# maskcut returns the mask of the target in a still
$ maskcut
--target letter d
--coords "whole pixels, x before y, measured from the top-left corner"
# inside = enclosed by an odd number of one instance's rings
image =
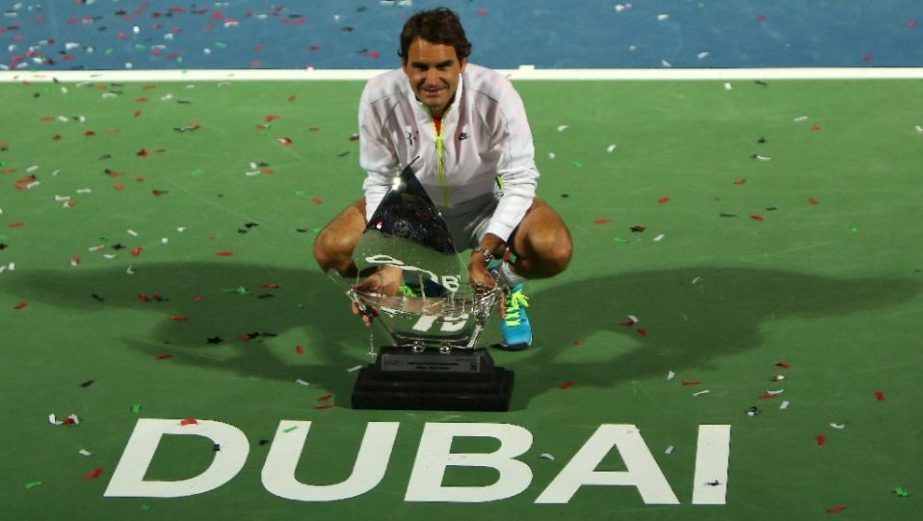
[[[139,419],[104,494],[105,497],[148,497],[171,498],[190,496],[210,491],[224,484],[237,475],[243,466],[249,451],[249,443],[243,432],[231,425],[215,421],[198,420],[196,424],[182,426],[179,419]],[[221,450],[214,452],[214,459],[209,467],[199,475],[185,480],[175,481],[145,481],[144,477],[149,467],[163,434],[204,436],[220,446]]]

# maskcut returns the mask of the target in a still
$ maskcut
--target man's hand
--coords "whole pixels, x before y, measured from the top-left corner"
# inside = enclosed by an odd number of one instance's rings
[[[402,271],[399,267],[393,266],[384,266],[352,287],[359,293],[377,293],[382,295],[391,296],[396,295],[401,284],[403,276]],[[359,315],[366,326],[370,327],[374,314],[367,311],[363,312],[358,303],[352,302],[352,310],[354,314]]]
[[[496,285],[496,281],[486,268],[486,264],[480,255],[472,255],[472,257],[469,261],[468,266],[468,277],[470,282],[475,285],[482,285],[489,289],[493,289]]]

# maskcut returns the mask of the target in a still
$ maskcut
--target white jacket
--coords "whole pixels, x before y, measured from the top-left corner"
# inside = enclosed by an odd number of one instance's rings
[[[455,97],[442,119],[444,183],[439,179],[436,129],[429,109],[417,100],[402,69],[397,69],[372,78],[365,87],[359,105],[360,165],[368,174],[363,186],[366,198],[366,219],[369,220],[397,174],[411,161],[419,156],[413,167],[419,180],[437,206],[449,207],[492,192],[501,192],[500,200],[486,230],[506,241],[532,204],[539,175],[534,162],[534,146],[522,100],[509,81],[498,72],[469,63],[462,74]],[[497,186],[497,176],[501,179],[502,189]]]

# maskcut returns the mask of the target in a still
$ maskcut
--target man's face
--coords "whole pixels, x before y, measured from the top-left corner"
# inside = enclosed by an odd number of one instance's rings
[[[441,117],[456,93],[458,86],[460,73],[464,70],[467,60],[463,59],[459,60],[453,46],[433,43],[418,38],[409,45],[406,59],[403,64],[403,69],[418,100],[429,107],[434,117]]]

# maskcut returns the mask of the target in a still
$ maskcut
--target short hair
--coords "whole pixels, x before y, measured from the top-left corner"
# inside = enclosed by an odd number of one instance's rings
[[[444,7],[419,12],[410,17],[406,22],[400,35],[400,48],[399,55],[403,63],[407,60],[409,46],[418,38],[432,43],[454,46],[458,60],[467,58],[471,51],[472,46],[466,37],[464,29],[458,16],[454,11]]]

